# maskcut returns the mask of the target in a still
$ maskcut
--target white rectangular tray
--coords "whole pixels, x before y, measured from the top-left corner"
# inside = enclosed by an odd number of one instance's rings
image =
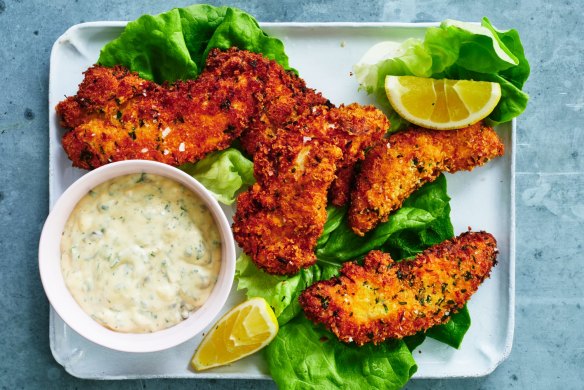
[[[452,199],[452,221],[457,234],[471,227],[476,230],[486,230],[494,234],[498,241],[499,262],[492,275],[472,298],[468,305],[473,323],[459,351],[429,339],[413,354],[420,368],[413,378],[441,378],[481,376],[490,374],[511,352],[514,326],[514,287],[515,212],[514,208],[515,122],[498,126],[497,130],[506,145],[506,155],[474,171],[448,175],[448,192]],[[411,37],[423,37],[426,28],[436,24],[354,23],[263,23],[262,27],[270,34],[283,39],[291,66],[297,69],[309,87],[315,88],[335,104],[356,102],[373,103],[364,92],[359,92],[357,83],[350,73],[352,67],[371,45],[384,40],[402,41]],[[200,340],[200,336],[168,351],[144,354],[134,354],[112,351],[89,342],[70,329],[51,308],[50,317],[50,347],[55,358],[72,375],[83,378],[106,379],[147,378],[165,377],[270,379],[262,354],[254,355],[228,366],[200,373],[189,370],[188,363]],[[50,208],[67,187],[85,172],[72,167],[59,143],[64,130],[60,128],[54,109],[55,105],[66,96],[74,95],[86,69],[97,61],[101,47],[121,33],[126,22],[94,22],[74,25],[55,42],[51,54],[49,100],[49,120],[50,142],[49,175]],[[235,285],[225,310],[244,299],[243,294],[235,292]],[[223,208],[231,218],[232,208]]]

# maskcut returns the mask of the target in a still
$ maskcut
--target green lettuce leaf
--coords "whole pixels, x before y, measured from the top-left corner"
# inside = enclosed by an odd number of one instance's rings
[[[339,266],[324,265],[320,265],[314,265],[308,269],[301,271],[302,283],[298,283],[298,288],[294,291],[292,293],[291,303],[286,307],[278,317],[278,321],[281,326],[287,323],[303,312],[298,299],[303,290],[319,280],[326,280],[338,275],[339,270]]]
[[[409,207],[427,210],[431,213],[434,219],[427,224],[421,229],[403,229],[392,234],[384,244],[381,249],[386,252],[390,253],[393,259],[398,260],[414,256],[429,247],[442,242],[453,237],[454,233],[450,218],[450,211],[449,198],[447,194],[446,179],[443,175],[433,184],[428,184],[424,186],[404,202],[404,207]]]
[[[246,294],[247,298],[258,297],[264,298],[272,308],[278,320],[280,326],[282,326],[302,312],[298,299],[301,292],[316,281],[330,278],[334,276],[338,273],[338,267],[326,266],[319,266],[315,265],[309,268],[301,270],[298,274],[291,276],[281,276],[268,274],[257,268],[249,256],[242,253],[238,258],[236,264],[236,277],[238,290],[246,290]]]
[[[427,336],[449,345],[454,348],[458,349],[460,346],[466,333],[470,327],[471,323],[471,318],[466,304],[461,310],[451,316],[450,320],[447,323],[430,328],[426,334]]]
[[[358,236],[351,230],[345,217],[335,230],[330,232],[326,241],[319,241],[316,251],[319,262],[323,262],[340,264],[345,261],[357,259],[373,249],[382,249],[394,255],[396,260],[413,255],[431,245],[442,241],[453,236],[453,230],[450,221],[450,213],[449,198],[446,191],[446,179],[442,174],[436,181],[426,184],[407,199],[401,208],[391,215],[388,222],[382,223],[363,237]],[[336,219],[340,218],[337,211],[334,215]]]
[[[518,58],[501,41],[488,20],[484,18],[480,27],[474,24],[450,20],[444,21],[439,28],[431,28],[427,31],[424,42],[426,48],[432,56],[432,74],[439,74],[445,71],[452,65],[456,65],[473,72],[482,73],[497,73],[518,65]]]
[[[431,337],[452,347],[458,349],[460,346],[466,333],[470,327],[471,323],[470,316],[466,304],[460,311],[452,315],[450,319],[447,323],[430,328],[427,332],[420,332],[412,336],[406,337],[403,340],[411,352],[423,343],[427,337]]]
[[[246,290],[246,298],[259,297],[264,298],[273,309],[276,317],[280,317],[283,312],[289,305],[297,303],[295,299],[301,291],[317,280],[320,274],[320,269],[317,267],[304,269],[294,276],[281,276],[268,274],[256,267],[250,257],[242,253],[238,258],[236,262],[236,268],[237,290]]]
[[[106,45],[101,51],[98,63],[106,66],[123,65],[130,69],[139,73],[141,77],[160,83],[196,78],[203,69],[208,52],[213,48],[227,49],[233,46],[258,53],[276,61],[286,69],[290,69],[283,45],[281,41],[266,34],[259,26],[256,20],[248,14],[238,9],[230,7],[217,7],[201,4],[182,8],[176,8],[158,15],[145,15],[128,24],[120,36]]]
[[[260,27],[257,21],[250,15],[235,8],[227,8],[224,20],[220,24],[210,40],[202,59],[207,57],[208,52],[213,48],[228,49],[235,46],[235,47],[257,53],[261,53],[266,57],[277,62],[284,68],[288,70],[294,70],[289,67],[288,58],[285,53],[283,43],[278,39],[268,36]]]
[[[398,131],[408,124],[392,110],[387,101],[384,84],[386,75],[410,75],[422,77],[477,80],[496,82],[501,85],[502,95],[500,102],[488,118],[494,123],[506,122],[519,115],[525,110],[529,96],[521,90],[531,71],[517,30],[497,31],[486,17],[480,25],[449,20],[444,21],[441,26],[428,28],[424,40],[409,39],[397,47],[381,43],[372,47],[359,63],[354,66],[354,72],[361,86],[370,93],[375,94],[388,114],[392,124],[391,131]]]
[[[382,42],[372,47],[362,59],[353,67],[354,73],[362,88],[371,93],[378,91],[384,91],[385,75],[412,75],[420,77],[429,77],[432,73],[432,57],[425,48],[422,40],[411,38],[401,44],[394,42]]]
[[[271,375],[280,389],[336,389],[340,388],[353,389],[369,388],[390,389],[401,389],[416,371],[417,366],[405,342],[398,340],[392,340],[376,346],[370,345],[359,347],[338,342],[335,336],[320,327],[316,327],[302,315],[281,328],[278,334],[265,350],[267,360]]]
[[[183,164],[180,168],[195,178],[209,190],[213,193],[217,200],[225,204],[230,205],[235,201],[236,193],[245,186],[253,184],[255,180],[253,174],[253,162],[248,159],[238,150],[234,148],[230,148],[225,150],[211,153],[201,160],[196,163],[191,163]]]
[[[347,210],[346,207],[336,207],[331,205],[327,207],[327,220],[323,229],[323,232],[321,236],[318,241],[318,245],[323,246],[325,245],[329,238],[331,233],[339,227],[342,222]]]
[[[406,344],[409,350],[412,352],[426,340],[426,333],[424,332],[418,332],[417,334],[403,338],[403,340]]]

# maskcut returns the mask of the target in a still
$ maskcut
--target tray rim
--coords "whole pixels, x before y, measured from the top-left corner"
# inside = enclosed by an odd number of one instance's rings
[[[510,195],[509,216],[510,220],[509,233],[509,273],[507,278],[509,285],[507,294],[509,298],[507,309],[509,314],[506,329],[506,335],[504,348],[498,360],[484,370],[464,375],[440,376],[436,375],[414,376],[411,380],[424,379],[479,378],[490,374],[509,357],[512,351],[515,328],[515,283],[516,233],[516,176],[515,172],[516,162],[516,117],[511,122],[511,130],[510,139],[512,152],[510,156],[509,172],[510,178]],[[53,307],[49,304],[49,339],[50,349],[54,359],[72,376],[82,379],[107,380],[176,378],[174,379],[231,379],[272,380],[271,375],[257,374],[223,373],[203,372],[194,377],[179,375],[126,375],[122,376],[114,375],[95,376],[78,374],[65,362],[61,360],[56,350],[54,316],[58,316]],[[54,175],[53,168],[50,162],[54,157],[53,152],[56,140],[50,136],[50,129],[53,125],[51,119],[54,114],[54,109],[50,105],[50,99],[53,81],[54,60],[59,44],[75,31],[86,28],[121,28],[127,25],[129,21],[92,21],[72,25],[61,35],[53,43],[50,56],[48,97],[49,133],[49,212],[59,196],[53,193],[52,180]],[[418,23],[396,22],[259,22],[261,27],[290,28],[306,29],[313,28],[398,28],[421,29],[438,26],[441,22],[422,22]]]

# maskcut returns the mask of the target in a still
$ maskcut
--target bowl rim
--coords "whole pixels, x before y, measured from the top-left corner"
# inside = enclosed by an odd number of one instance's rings
[[[175,167],[158,162],[146,160],[126,160],[108,164],[88,172],[68,187],[59,198],[45,221],[40,237],[38,255],[40,277],[45,293],[56,312],[72,329],[90,341],[113,350],[139,353],[160,351],[174,347],[196,336],[216,318],[226,302],[233,284],[235,272],[235,245],[230,225],[217,200],[203,185],[191,176]],[[61,270],[61,254],[60,245],[63,229],[71,213],[79,201],[93,188],[100,184],[117,177],[138,173],[149,173],[166,177],[185,186],[202,200],[210,210],[217,225],[222,240],[221,263],[218,279],[207,301],[186,319],[171,327],[151,333],[125,333],[112,331],[101,325],[87,314],[75,300],[66,285]]]

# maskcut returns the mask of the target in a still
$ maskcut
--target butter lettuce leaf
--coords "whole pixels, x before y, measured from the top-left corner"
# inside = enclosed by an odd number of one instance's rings
[[[329,238],[331,233],[337,229],[343,221],[347,211],[346,207],[337,207],[330,205],[327,208],[327,219],[324,226],[322,234],[318,241],[318,245],[323,246],[325,245]]]
[[[408,124],[393,111],[387,101],[384,84],[386,75],[409,75],[421,77],[461,79],[497,82],[501,85],[502,95],[500,102],[488,118],[495,124],[508,121],[522,113],[527,106],[528,96],[522,89],[530,73],[530,68],[517,30],[497,31],[487,18],[483,18],[481,25],[450,20],[443,21],[439,27],[431,27],[427,29],[424,40],[410,39],[398,45],[385,43],[380,43],[372,47],[354,67],[354,72],[359,83],[368,93],[375,94],[392,121],[391,131],[398,131]]]
[[[380,249],[390,253],[393,259],[398,260],[414,256],[429,247],[442,242],[453,237],[454,233],[453,227],[450,218],[450,198],[447,194],[447,182],[445,176],[441,175],[435,182],[426,184],[404,202],[404,207],[409,207],[417,209],[425,210],[430,213],[433,217],[431,221],[421,228],[400,229],[390,236]]]
[[[381,42],[372,47],[358,63],[354,65],[353,70],[355,75],[361,86],[369,93],[373,93],[377,91],[384,91],[385,75],[412,75],[420,77],[429,77],[432,73],[432,67],[433,59],[421,39],[411,38],[401,43],[389,41]]]
[[[236,262],[236,268],[237,290],[246,290],[246,295],[248,298],[257,297],[261,297],[265,299],[274,311],[275,315],[279,318],[287,307],[292,304],[296,304],[295,300],[301,291],[317,280],[320,273],[319,267],[304,269],[294,276],[288,276],[272,275],[265,272],[258,268],[253,262],[250,257],[242,253],[238,258]],[[299,312],[297,309],[292,311]],[[280,325],[284,323],[279,321]]]
[[[202,58],[206,58],[209,51],[213,48],[219,48],[224,50],[235,47],[257,53],[261,53],[266,57],[277,62],[286,69],[295,71],[289,65],[282,41],[266,34],[260,27],[257,21],[250,15],[235,8],[228,7],[222,22],[217,28],[210,40]]]
[[[264,298],[272,308],[281,326],[297,316],[302,312],[298,299],[301,292],[316,281],[330,278],[334,276],[338,273],[338,267],[326,266],[319,266],[315,265],[309,268],[301,270],[298,274],[291,276],[281,276],[268,274],[256,267],[250,257],[242,253],[238,258],[236,264],[236,277],[238,290],[246,290],[246,294],[247,298],[258,297]]]
[[[427,331],[426,335],[430,337],[446,344],[454,348],[458,349],[460,346],[466,333],[470,327],[471,323],[471,317],[466,305],[456,313],[452,315],[448,322],[431,328]]]
[[[196,163],[191,163],[183,164],[180,168],[203,184],[208,190],[212,192],[216,199],[221,202],[228,205],[232,204],[235,200],[237,192],[243,188],[254,183],[253,168],[253,162],[248,159],[238,150],[234,148],[230,148],[225,150],[211,153],[201,160]]]
[[[456,349],[459,349],[466,333],[470,327],[471,323],[470,315],[466,305],[456,313],[452,315],[448,322],[431,328],[426,332],[420,332],[412,336],[406,337],[403,340],[407,345],[411,352],[412,351],[422,344],[425,340],[427,336],[448,345]]]
[[[426,184],[407,199],[401,208],[391,215],[388,222],[382,223],[363,237],[357,236],[350,228],[345,214],[341,223],[335,223],[336,229],[329,232],[326,240],[320,240],[317,246],[316,252],[319,262],[334,263],[339,264],[346,261],[360,258],[372,249],[380,249],[391,253],[395,260],[414,255],[431,245],[438,243],[453,236],[453,230],[450,220],[450,199],[447,194],[446,179],[442,174],[436,181]],[[339,218],[340,209],[334,214],[329,211],[329,221],[332,214],[335,219]]]
[[[121,65],[139,73],[141,77],[159,83],[196,78],[203,69],[208,52],[213,48],[227,49],[233,46],[261,54],[276,61],[286,69],[290,69],[282,42],[278,39],[267,35],[252,16],[236,8],[230,7],[218,7],[202,4],[182,8],[176,8],[158,15],[144,15],[128,24],[120,36],[106,45],[101,51],[98,63],[105,66]]]
[[[401,389],[416,371],[417,366],[405,342],[400,340],[392,340],[376,346],[368,345],[360,347],[341,343],[332,334],[320,327],[316,327],[302,315],[281,328],[276,338],[264,349],[271,375],[280,389],[336,389],[340,388],[355,389],[364,388]]]

